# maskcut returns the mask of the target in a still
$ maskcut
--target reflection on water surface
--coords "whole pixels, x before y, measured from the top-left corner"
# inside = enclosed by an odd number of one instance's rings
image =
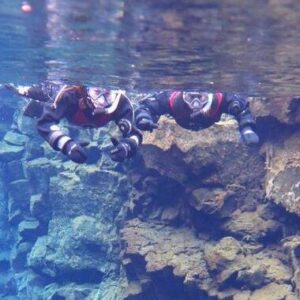
[[[182,1],[168,0],[153,1],[139,0],[103,0],[75,1],[41,0],[32,1],[34,12],[28,15],[20,13],[20,4],[7,0],[3,0],[0,12],[1,56],[1,82],[31,83],[49,79],[125,88],[130,90],[144,91],[174,88],[196,88],[240,92],[247,95],[280,96],[290,96],[299,95],[300,77],[300,62],[299,57],[300,41],[299,30],[300,2],[296,0],[217,1],[191,0]]]

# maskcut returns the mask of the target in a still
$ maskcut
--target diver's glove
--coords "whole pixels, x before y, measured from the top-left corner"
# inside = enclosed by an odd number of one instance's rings
[[[124,161],[126,159],[131,157],[135,154],[137,147],[137,146],[134,141],[129,138],[123,138],[119,141],[115,138],[111,138],[112,144],[113,144],[113,148],[109,151],[109,155],[113,161],[120,162]]]
[[[250,126],[247,126],[241,129],[241,135],[246,145],[254,145],[259,143],[259,138],[258,136],[253,130]]]
[[[150,118],[142,117],[143,118],[139,118],[136,122],[136,126],[140,129],[146,131],[150,131],[151,133],[154,129],[158,128],[158,125],[153,122]]]
[[[15,93],[22,96],[27,96],[29,88],[31,87],[27,86],[17,86],[12,83],[7,83],[9,84],[5,84],[4,86],[6,89]]]
[[[58,127],[54,125],[54,130],[51,131],[48,136],[47,139],[48,142],[53,149],[57,151],[61,151],[64,154],[70,159],[74,162],[79,163],[84,163],[87,159],[87,153],[85,149],[83,147],[87,146],[89,143],[85,141],[83,142],[77,142],[73,141],[70,137],[64,134]]]
[[[62,153],[63,153],[70,159],[74,162],[77,163],[84,163],[87,159],[87,153],[85,149],[82,147],[87,146],[87,143],[85,142],[81,142],[77,143],[71,140],[72,141],[68,142],[66,146],[62,149]]]

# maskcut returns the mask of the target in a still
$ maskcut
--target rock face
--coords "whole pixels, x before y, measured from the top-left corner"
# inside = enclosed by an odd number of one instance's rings
[[[189,132],[180,128],[165,117],[160,123],[160,128],[155,133],[147,135],[139,168],[131,170],[131,178],[136,190],[129,206],[129,216],[136,217],[127,222],[121,232],[124,251],[123,260],[130,284],[125,299],[138,299],[142,298],[157,299],[214,299],[297,299],[298,291],[294,289],[293,279],[296,267],[290,266],[290,256],[283,252],[281,242],[287,231],[298,231],[299,226],[292,226],[285,221],[289,216],[281,208],[266,200],[264,184],[270,173],[265,167],[265,152],[258,147],[249,149],[241,143],[235,123],[230,120],[222,122],[209,129],[197,133]],[[270,144],[269,137],[263,137],[264,147]],[[173,286],[172,290],[167,290],[165,286]]]
[[[247,147],[241,142],[235,120],[225,119],[210,128],[197,132],[191,132],[181,128],[168,118],[161,118],[159,129],[145,135],[143,147],[135,159],[123,164],[114,164],[99,150],[109,144],[105,130],[78,132],[72,128],[72,135],[85,134],[91,139],[91,159],[86,165],[76,165],[52,150],[32,133],[19,118],[12,130],[3,135],[0,172],[0,241],[3,246],[0,250],[0,297],[4,299],[38,300],[43,299],[117,299],[136,300],[140,299],[177,300],[194,299],[207,300],[294,300],[300,297],[300,275],[299,171],[299,126],[298,99],[272,103],[266,99],[252,99],[251,106],[256,115],[261,144],[256,147]]]
[[[82,166],[64,160],[63,156],[56,156],[56,152],[48,151],[46,144],[44,151],[33,151],[28,149],[37,149],[29,144],[37,142],[33,136],[28,140],[27,135],[21,138],[19,133],[12,131],[5,135],[5,142],[26,141],[24,145],[17,145],[21,149],[16,156],[8,152],[2,153],[5,157],[1,166],[1,183],[5,192],[1,199],[1,216],[5,216],[1,222],[1,244],[6,245],[0,252],[0,294],[3,299],[7,296],[23,299],[91,299],[118,299],[126,280],[121,268],[119,257],[120,249],[118,240],[117,221],[124,213],[124,203],[129,199],[129,186],[122,167],[117,169],[113,163],[107,161],[106,157],[98,157],[98,161],[93,164]]]
[[[261,150],[265,156],[267,173],[265,179],[265,189],[267,197],[282,205],[289,211],[300,215],[300,206],[299,179],[300,168],[299,165],[299,143],[300,115],[299,111],[300,105],[300,98],[297,97],[289,99],[258,99],[251,101],[251,107],[258,120],[262,119],[261,126],[266,141]]]
[[[283,125],[294,125],[299,124],[300,120],[299,112],[300,106],[300,99],[298,94],[298,97],[284,99],[280,97],[264,98],[250,98],[250,103],[251,109],[259,122],[261,118],[265,126],[268,126],[267,121],[272,122],[272,120],[279,123]]]
[[[267,197],[274,200],[276,203],[281,204],[289,211],[300,215],[300,187],[299,183],[300,167],[299,147],[300,145],[300,132],[297,131],[291,134],[287,139],[283,141],[283,144],[279,146],[273,145],[268,145],[266,149],[267,165],[268,175],[267,173],[265,184]]]

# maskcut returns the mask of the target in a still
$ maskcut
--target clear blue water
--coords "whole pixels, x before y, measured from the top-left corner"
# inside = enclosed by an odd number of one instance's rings
[[[0,0],[0,84],[11,82],[17,84],[27,85],[47,80],[71,83],[82,83],[110,88],[118,87],[135,93],[177,88],[199,88],[207,90],[233,91],[248,95],[285,98],[300,95],[300,33],[299,26],[300,0],[255,0],[251,1],[187,0],[183,1],[171,0],[32,0],[33,12],[27,15],[20,10],[22,0]],[[9,247],[7,233],[7,212],[5,188],[6,174],[0,159],[0,251],[5,257]],[[0,140],[11,125],[17,104],[9,93],[0,89]],[[6,273],[0,270],[0,285]],[[7,265],[9,260],[1,260]]]
[[[296,0],[280,1],[265,1],[261,0],[236,2],[232,0],[226,1],[188,0],[184,1],[166,0],[161,1],[119,0],[106,1],[102,0],[72,1],[32,0],[33,10],[32,14],[25,14],[20,11],[21,1],[2,0],[0,8],[0,74],[0,83],[11,82],[25,84],[39,82],[47,79],[71,82],[81,82],[109,87],[119,87],[133,91],[149,91],[170,88],[197,88],[217,90],[236,91],[247,95],[278,96],[294,96],[300,94],[300,62],[299,58],[300,40],[300,33],[298,26],[300,11],[300,2]]]

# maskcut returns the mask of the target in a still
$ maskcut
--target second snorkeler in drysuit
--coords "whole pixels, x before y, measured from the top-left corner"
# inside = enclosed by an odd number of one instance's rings
[[[237,94],[225,93],[217,93],[177,91],[166,91],[147,96],[139,102],[135,115],[136,124],[139,129],[151,131],[157,127],[157,123],[160,116],[166,114],[171,115],[180,126],[187,129],[196,131],[205,128],[209,127],[220,120],[222,114],[225,113],[231,115],[237,120],[242,138],[247,145],[250,145],[259,143],[259,138],[255,131],[255,121],[249,107],[249,104],[245,98]]]

